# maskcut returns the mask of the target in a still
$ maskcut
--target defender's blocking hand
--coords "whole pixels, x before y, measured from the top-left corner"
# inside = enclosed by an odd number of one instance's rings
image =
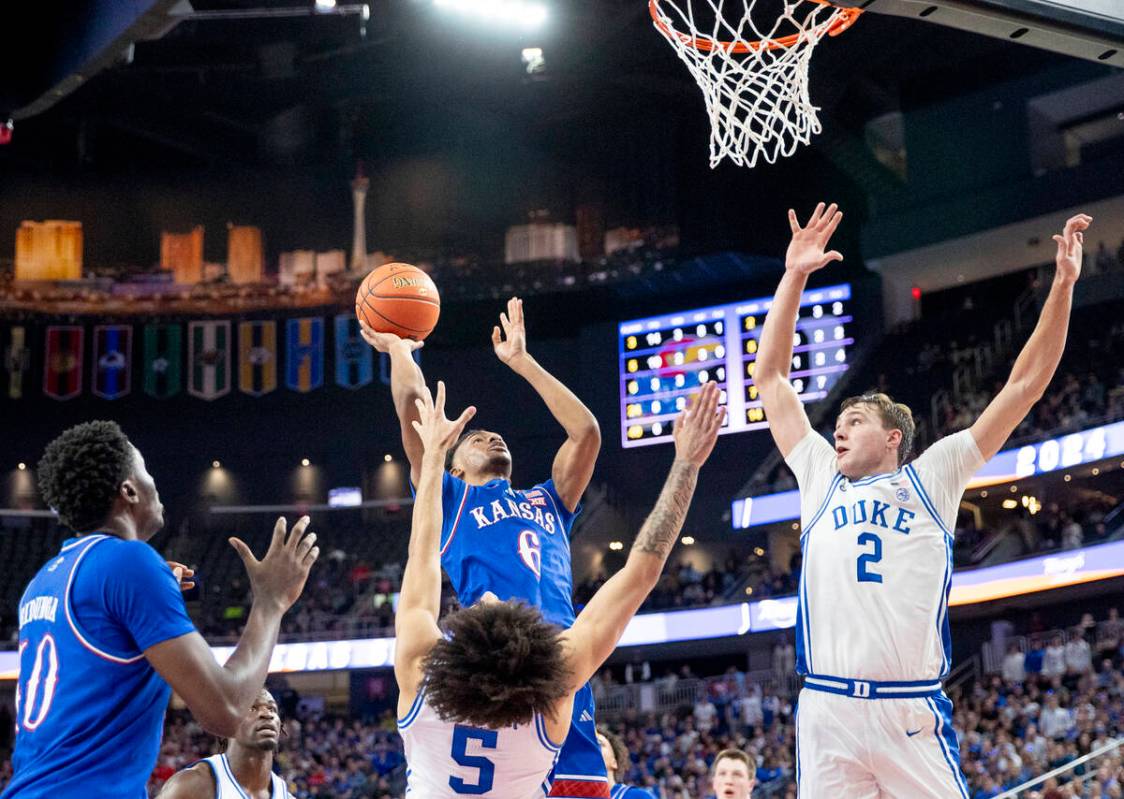
[[[1057,242],[1056,265],[1057,269],[1056,277],[1072,282],[1077,280],[1080,274],[1083,256],[1083,232],[1088,228],[1092,221],[1092,217],[1085,214],[1078,214],[1067,220],[1062,234],[1052,236],[1053,240]]]
[[[842,218],[842,213],[834,202],[826,208],[821,201],[816,207],[805,228],[799,225],[795,211],[789,208],[788,218],[792,235],[792,239],[786,253],[786,269],[808,275],[833,261],[843,261],[842,254],[834,250],[825,252],[826,247]]]
[[[677,459],[685,460],[699,467],[703,465],[713,450],[726,413],[726,407],[718,405],[720,391],[717,382],[708,382],[696,396],[694,402],[681,412],[675,421],[673,435]]]

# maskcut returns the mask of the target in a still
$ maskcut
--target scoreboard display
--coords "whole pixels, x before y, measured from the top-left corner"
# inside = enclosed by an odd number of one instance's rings
[[[719,383],[721,404],[728,408],[722,434],[767,428],[768,422],[753,379],[761,330],[773,297],[746,301],[620,323],[619,328],[619,354],[621,439],[623,447],[636,447],[671,441],[673,420],[707,381]],[[801,400],[806,403],[824,398],[848,367],[848,354],[854,343],[849,283],[805,291],[802,295],[794,340],[790,380]]]

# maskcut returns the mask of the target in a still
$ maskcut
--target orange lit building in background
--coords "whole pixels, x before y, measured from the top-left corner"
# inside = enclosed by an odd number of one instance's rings
[[[21,224],[16,237],[15,280],[20,281],[53,281],[78,280],[82,278],[83,251],[83,236],[82,223],[74,221],[49,220],[38,222],[25,220]]]
[[[261,230],[256,227],[230,225],[228,229],[228,247],[227,274],[231,283],[240,284],[261,283],[263,276],[264,261]]]
[[[190,233],[182,234],[162,232],[160,264],[162,269],[172,271],[174,275],[174,282],[178,284],[191,285],[199,283],[203,277],[203,248],[204,230],[203,226],[195,226]]]

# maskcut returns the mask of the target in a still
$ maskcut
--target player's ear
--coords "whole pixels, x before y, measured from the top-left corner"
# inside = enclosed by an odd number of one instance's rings
[[[127,502],[131,504],[137,504],[140,500],[139,493],[135,484],[130,477],[121,483],[119,490],[119,495]]]

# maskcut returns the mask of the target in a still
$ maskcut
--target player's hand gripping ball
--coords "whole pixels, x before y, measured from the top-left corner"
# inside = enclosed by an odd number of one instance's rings
[[[377,332],[394,334],[400,337],[420,341],[425,339],[436,326],[440,313],[440,297],[435,283],[424,271],[413,265],[402,263],[387,263],[370,272],[359,287],[356,298],[356,316]]]

